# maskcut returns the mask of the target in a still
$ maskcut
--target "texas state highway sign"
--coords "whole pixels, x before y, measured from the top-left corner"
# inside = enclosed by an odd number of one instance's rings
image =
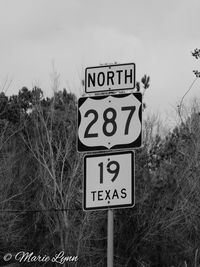
[[[83,97],[78,100],[78,142],[77,146],[79,152],[100,151],[102,150],[125,149],[139,148],[142,143],[142,95],[139,91],[138,93],[109,95],[90,97]]]
[[[114,208],[122,208],[133,207],[135,202],[134,189],[134,151],[129,151],[123,152],[122,152],[87,155],[84,156],[84,180],[83,209],[86,210],[92,210]]]

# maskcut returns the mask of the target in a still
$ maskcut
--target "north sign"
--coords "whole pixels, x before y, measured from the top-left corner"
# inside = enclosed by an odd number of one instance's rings
[[[134,89],[135,85],[135,64],[133,63],[128,63],[126,64],[107,65],[103,66],[91,67],[86,68],[85,73],[85,89],[86,93],[91,93],[109,91],[123,90]]]
[[[84,158],[84,179],[83,210],[92,210],[114,208],[118,208],[133,207],[135,202],[134,197],[134,151],[126,151],[128,152],[107,153],[103,154],[87,155]]]
[[[86,97],[79,98],[78,105],[78,151],[81,152],[98,151],[105,150],[126,148],[129,149],[141,147],[142,137],[142,95],[139,93],[108,95],[104,96]]]

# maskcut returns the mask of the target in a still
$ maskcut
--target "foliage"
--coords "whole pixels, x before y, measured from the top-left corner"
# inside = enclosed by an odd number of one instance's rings
[[[83,174],[82,167],[83,159],[76,149],[77,117],[77,100],[75,96],[65,90],[55,92],[52,98],[44,98],[41,88],[34,88],[30,91],[25,87],[20,90],[18,95],[7,97],[4,93],[0,94],[0,227],[0,252],[1,256],[8,252],[31,251],[38,255],[54,255],[58,252],[64,251],[66,255],[76,255],[80,258],[75,266],[106,266],[107,220],[106,211],[90,212],[82,212],[82,186]],[[187,262],[191,267],[199,262],[198,250],[200,239],[200,221],[198,209],[200,205],[200,184],[199,180],[200,170],[199,162],[200,158],[200,143],[199,139],[200,129],[200,118],[197,108],[187,119],[163,137],[159,132],[159,122],[153,118],[144,122],[144,146],[136,151],[135,181],[136,203],[135,208],[115,210],[114,247],[114,256],[115,266],[182,266]],[[147,76],[142,81],[145,91],[149,81]]]

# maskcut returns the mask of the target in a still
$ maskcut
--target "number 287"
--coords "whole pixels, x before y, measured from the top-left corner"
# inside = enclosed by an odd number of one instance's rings
[[[111,108],[104,109],[106,110],[103,113],[103,117],[104,121],[102,127],[102,128],[104,135],[108,136],[112,136],[116,133],[117,129],[116,116],[117,118],[117,111],[113,108],[109,107]],[[91,113],[93,115],[93,119],[90,122],[86,128],[84,136],[84,138],[91,138],[98,137],[98,133],[92,132],[92,127],[97,121],[99,117],[98,113],[97,111],[93,109],[89,109],[85,114],[84,117],[88,117]],[[124,135],[128,135],[129,131],[129,128],[131,120],[136,108],[135,106],[123,106],[125,107],[121,107],[121,111],[129,111],[125,125],[124,134]],[[108,131],[108,125],[111,125],[111,130]]]

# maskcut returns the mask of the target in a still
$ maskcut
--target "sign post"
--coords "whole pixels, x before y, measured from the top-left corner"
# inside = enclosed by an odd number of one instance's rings
[[[114,245],[114,213],[113,215],[114,211],[112,209],[108,209],[108,214],[107,218],[108,222],[107,232],[108,230],[107,245],[107,267],[113,267]]]

